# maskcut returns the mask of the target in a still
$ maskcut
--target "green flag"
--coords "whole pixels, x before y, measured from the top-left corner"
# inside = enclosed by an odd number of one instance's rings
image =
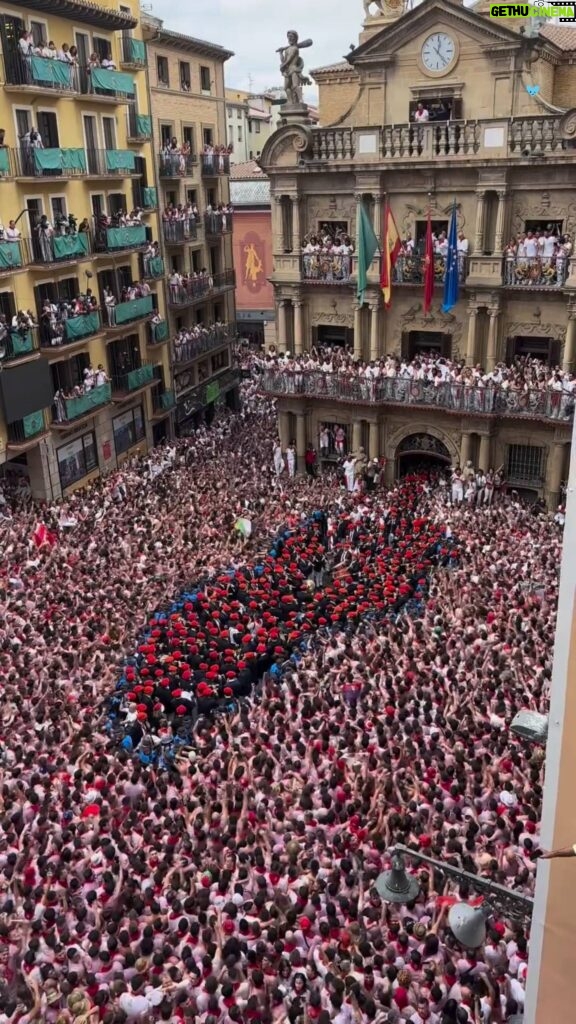
[[[379,247],[379,243],[363,205],[360,205],[358,211],[357,265],[357,295],[358,303],[362,305],[367,284],[367,272]]]

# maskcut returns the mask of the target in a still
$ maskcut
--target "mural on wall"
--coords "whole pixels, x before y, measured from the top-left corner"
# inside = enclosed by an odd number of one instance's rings
[[[254,231],[250,231],[241,240],[240,247],[242,258],[242,274],[244,286],[253,294],[259,293],[266,283],[265,258],[265,247],[263,239]]]
[[[236,276],[236,306],[239,311],[254,311],[260,313],[264,310],[274,310],[274,290],[269,278],[273,270],[271,221],[270,210],[245,210],[238,208],[235,212],[233,247]]]

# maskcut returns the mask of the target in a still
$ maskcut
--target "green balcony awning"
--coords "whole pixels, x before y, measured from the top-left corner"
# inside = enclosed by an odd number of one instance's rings
[[[159,278],[164,276],[164,262],[162,257],[155,257],[148,259],[147,264],[148,272],[148,276],[155,278]]]
[[[115,307],[115,316],[117,325],[149,315],[153,310],[153,297],[150,295],[119,304]]]
[[[152,381],[154,376],[154,368],[151,364],[147,364],[131,371],[126,375],[128,391],[132,391],[144,386]]]
[[[156,208],[157,204],[157,191],[155,187],[142,187],[142,201],[144,208],[149,209]],[[1,164],[0,169],[1,171]]]
[[[13,357],[30,353],[34,351],[34,342],[31,330],[24,334],[17,331],[10,331],[10,338],[9,355]]]
[[[115,171],[117,170],[131,172],[135,172],[135,154],[127,150],[106,150],[106,166],[108,171]]]
[[[19,241],[0,241],[0,269],[6,269],[19,267],[23,267],[23,262],[21,245]]]
[[[127,48],[126,51],[127,59],[133,63],[140,63],[145,65],[147,60],[145,43],[141,40],[131,38],[126,41]]]
[[[220,386],[218,381],[215,381],[207,384],[205,393],[206,397],[206,403],[208,404],[214,402],[219,397],[220,393]]]
[[[72,72],[72,65],[59,60],[43,58],[38,56],[31,56],[29,63],[31,75],[34,82],[45,84],[49,84],[62,89],[72,89],[73,85]]]
[[[166,320],[163,320],[158,323],[152,324],[152,337],[155,342],[159,343],[167,339],[169,330],[168,324]]]
[[[143,225],[135,225],[126,227],[110,228],[106,230],[107,245],[109,249],[117,249],[130,248],[136,246],[146,244],[146,227]]]
[[[135,85],[134,78],[129,74],[109,69],[97,68],[90,68],[90,75],[93,88],[113,93],[119,93],[129,96],[135,96]]]
[[[52,237],[54,253],[56,259],[62,259],[86,256],[89,252],[89,239],[87,233],[79,233],[74,235],[56,236]]]
[[[97,311],[69,318],[65,321],[65,337],[68,342],[80,339],[97,333],[100,327],[100,317]]]
[[[28,415],[23,418],[22,421],[23,434],[25,438],[31,438],[44,431],[44,415],[42,410],[39,410]]]
[[[111,385],[107,383],[92,389],[85,394],[71,399],[66,400],[66,412],[68,420],[73,420],[81,416],[88,414],[94,409],[111,401]]]
[[[86,174],[87,168],[85,151],[82,149],[62,149],[51,148],[49,149],[34,149],[34,164],[37,172],[49,171],[53,170],[60,171],[75,171]]]
[[[5,175],[10,174],[9,155],[9,151],[7,147],[3,146],[0,149],[0,174]]]
[[[152,119],[149,115],[136,114],[136,128],[138,137],[149,137],[152,133]]]

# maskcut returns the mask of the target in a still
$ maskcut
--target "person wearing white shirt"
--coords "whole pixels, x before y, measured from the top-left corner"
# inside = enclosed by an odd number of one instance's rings
[[[534,237],[533,233],[529,231],[526,236],[524,242],[525,254],[528,259],[533,259],[537,257],[538,251],[536,238]]]

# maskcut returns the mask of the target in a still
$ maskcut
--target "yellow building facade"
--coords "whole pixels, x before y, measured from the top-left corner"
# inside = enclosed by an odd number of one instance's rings
[[[311,72],[320,89],[320,128],[298,111],[287,114],[282,128],[268,142],[259,162],[271,181],[274,283],[280,351],[300,352],[318,345],[348,345],[366,363],[391,353],[410,359],[425,351],[489,369],[524,355],[573,371],[576,355],[576,276],[572,248],[576,227],[572,182],[576,158],[574,143],[576,38],[571,27],[492,20],[487,3],[470,8],[449,0],[428,0],[402,14],[402,4],[369,5],[359,44],[344,61]],[[432,401],[425,391],[369,393],[349,386],[310,393],[278,394],[283,443],[295,439],[301,456],[308,441],[318,447],[322,426],[343,426],[348,445],[384,459],[390,482],[414,456],[434,458],[447,464],[471,460],[483,469],[503,467],[510,485],[557,504],[568,467],[572,414],[570,402],[560,408],[543,400],[487,408],[463,400]],[[356,238],[359,204],[368,211],[376,236],[382,240],[384,211],[388,203],[403,241],[411,240],[414,256],[398,260],[389,310],[384,310],[378,257],[370,268],[364,302],[357,304],[355,257],[349,275],[307,271],[302,248],[311,237],[332,230]],[[442,313],[443,273],[439,265],[431,311],[423,313],[423,246],[429,210],[434,232],[447,231],[454,199],[459,229],[468,243],[456,306],[447,314]],[[564,256],[553,263],[515,259],[507,243],[528,233],[551,234],[565,241]],[[427,111],[430,120],[416,121],[418,103]],[[437,58],[430,38],[439,36],[442,58]]]
[[[232,367],[232,342],[236,334],[235,287],[232,248],[233,214],[228,211],[230,199],[229,180],[231,159],[226,132],[224,65],[232,53],[220,46],[164,29],[161,21],[143,13],[142,22],[147,48],[155,163],[158,180],[162,246],[167,276],[167,313],[175,397],[175,431],[180,435],[190,434],[201,419],[210,419],[219,403],[235,407],[238,399],[237,376]],[[183,291],[171,283],[172,275],[195,275],[207,271],[210,287]],[[199,326],[206,328],[197,344],[172,344],[179,330]],[[184,213],[191,206],[198,211],[194,221]]]
[[[144,449],[169,434],[174,397],[171,386],[162,260],[145,258],[149,243],[159,240],[158,202],[147,79],[147,60],[136,0],[128,0],[116,10],[80,0],[64,0],[59,4],[23,2],[0,6],[0,43],[2,54],[0,185],[2,231],[0,241],[0,457],[5,477],[24,477],[35,497],[54,498],[115,469],[131,453]]]

